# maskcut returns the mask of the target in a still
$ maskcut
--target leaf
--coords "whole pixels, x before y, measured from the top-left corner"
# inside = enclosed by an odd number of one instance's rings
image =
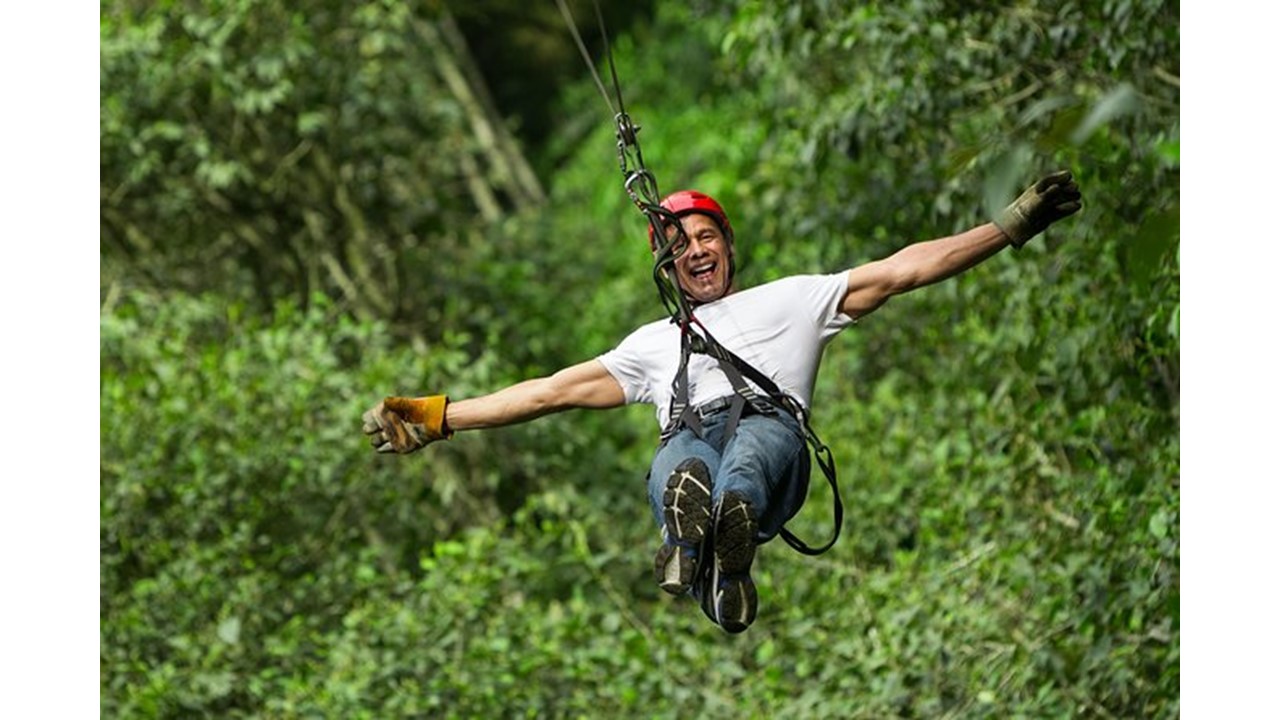
[[[1033,103],[1020,117],[1019,125],[1028,125],[1040,118],[1051,113],[1056,113],[1060,109],[1075,105],[1077,101],[1072,97],[1064,95],[1059,95],[1042,98]]]
[[[1148,523],[1148,530],[1156,537],[1161,539],[1167,536],[1168,532],[1168,518],[1166,514],[1163,510],[1157,510],[1151,517]]]
[[[220,622],[217,628],[217,636],[222,642],[232,645],[238,644],[241,630],[241,622],[238,617],[233,616]]]
[[[984,179],[983,190],[985,203],[988,216],[993,217],[1017,196],[1023,178],[1033,156],[1032,148],[1024,143],[1017,143],[996,161],[993,168]]]
[[[983,153],[985,147],[979,143],[956,148],[947,152],[947,173],[957,175],[964,171],[969,170],[974,161]]]
[[[1133,240],[1123,246],[1124,265],[1126,273],[1133,282],[1144,284],[1148,283],[1160,265],[1161,260],[1170,249],[1175,246],[1179,231],[1179,208],[1175,208],[1162,212],[1149,214],[1144,220]]]
[[[1086,111],[1082,105],[1071,105],[1054,114],[1047,130],[1035,139],[1035,144],[1041,150],[1047,152],[1056,150],[1072,142],[1072,135],[1074,131],[1081,123]]]
[[[1074,144],[1081,144],[1100,127],[1118,118],[1135,112],[1140,107],[1140,99],[1133,87],[1127,83],[1122,83],[1101,99],[1090,111],[1072,133],[1071,140]]]
[[[1172,140],[1168,140],[1157,143],[1156,148],[1157,156],[1171,165],[1178,166],[1180,162],[1180,141],[1176,139]]]

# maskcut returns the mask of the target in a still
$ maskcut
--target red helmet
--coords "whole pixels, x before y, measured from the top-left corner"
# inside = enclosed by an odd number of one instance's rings
[[[719,226],[728,241],[733,243],[733,231],[727,215],[721,205],[713,198],[701,192],[693,190],[682,190],[671,194],[661,201],[660,205],[678,217],[693,213],[700,213],[710,216]],[[652,225],[649,226],[649,242],[652,250],[656,250],[657,246]]]

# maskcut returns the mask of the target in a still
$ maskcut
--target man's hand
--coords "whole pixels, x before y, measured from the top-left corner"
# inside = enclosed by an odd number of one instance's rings
[[[1013,246],[1019,248],[1054,222],[1077,212],[1081,207],[1081,194],[1069,171],[1064,170],[1046,176],[1027,189],[1022,195],[997,216],[994,222],[1010,239]]]
[[[389,396],[363,414],[363,430],[378,453],[409,454],[432,442],[451,437],[453,433],[445,426],[445,412],[448,402],[447,396],[439,395],[417,398]]]

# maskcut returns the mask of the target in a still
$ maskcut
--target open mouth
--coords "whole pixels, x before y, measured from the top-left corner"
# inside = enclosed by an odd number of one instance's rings
[[[716,268],[716,262],[709,262],[702,264],[691,266],[689,271],[692,278],[696,280],[706,279],[712,276]]]

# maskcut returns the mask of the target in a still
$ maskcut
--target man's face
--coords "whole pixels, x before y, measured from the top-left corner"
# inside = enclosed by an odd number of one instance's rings
[[[709,216],[696,213],[683,216],[680,221],[689,240],[689,246],[676,262],[676,272],[681,285],[688,296],[699,304],[718,300],[729,292],[732,246],[724,236],[716,222]],[[669,239],[676,233],[673,227],[668,230]]]

